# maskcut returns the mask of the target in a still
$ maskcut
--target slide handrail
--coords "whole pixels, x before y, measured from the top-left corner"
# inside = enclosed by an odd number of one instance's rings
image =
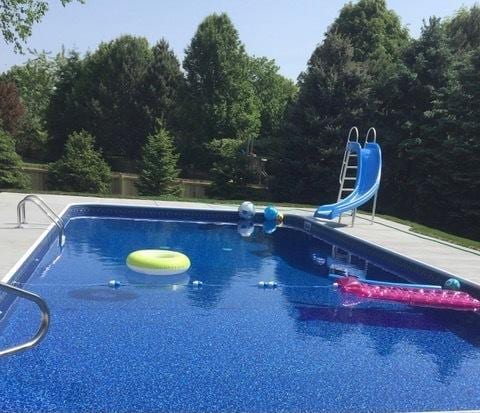
[[[50,323],[50,312],[47,303],[39,296],[26,290],[1,282],[0,283],[0,289],[35,303],[41,311],[41,320],[40,325],[35,335],[29,341],[1,350],[0,351],[0,357],[14,354],[32,348],[40,343],[44,338],[48,331]]]
[[[339,183],[341,184],[345,174],[347,161],[349,153],[348,147],[350,142],[358,142],[359,140],[359,132],[358,128],[355,126],[349,130],[345,149],[343,158],[342,165],[339,177]],[[351,140],[352,134],[353,133],[355,133],[355,140]]]
[[[373,143],[376,143],[376,137],[377,139],[376,133],[376,129],[374,127],[370,127],[367,132],[365,139],[364,147],[369,142],[368,140],[371,132],[373,135]]]
[[[347,140],[347,146],[350,141],[351,143],[351,136],[352,132],[355,132],[356,138],[355,136],[355,141],[358,142],[359,138],[359,132],[358,128],[354,126],[350,129]]]

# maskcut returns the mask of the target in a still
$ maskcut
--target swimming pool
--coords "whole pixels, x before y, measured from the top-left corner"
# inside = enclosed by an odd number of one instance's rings
[[[443,274],[301,218],[287,215],[284,226],[271,234],[263,232],[259,216],[251,236],[245,237],[244,227],[238,228],[236,212],[87,205],[73,205],[63,214],[67,223],[65,247],[60,252],[53,229],[39,244],[12,279],[44,297],[51,308],[52,322],[47,338],[35,349],[1,360],[0,411],[389,411],[408,411],[480,408],[480,318],[473,314],[361,301],[341,296],[327,277],[325,261],[342,263],[351,252],[351,265],[356,271],[366,271],[367,277],[395,281],[404,276],[419,282],[439,281]],[[129,252],[147,248],[169,248],[189,255],[192,265],[181,285],[147,285],[124,265]],[[1,323],[0,346],[7,346],[26,338],[35,330],[38,318],[37,309],[22,301],[15,301]],[[258,288],[258,281],[277,281],[278,288]],[[111,279],[126,284],[117,289],[107,287]],[[193,286],[195,279],[203,282],[203,286]],[[4,299],[2,311],[11,303]]]

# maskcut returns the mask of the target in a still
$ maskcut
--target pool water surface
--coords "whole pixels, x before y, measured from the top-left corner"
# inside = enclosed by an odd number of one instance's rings
[[[325,262],[332,262],[332,246],[299,230],[283,227],[268,235],[258,225],[250,237],[241,237],[235,224],[172,222],[156,220],[82,217],[69,220],[66,231],[67,242],[61,253],[56,242],[52,244],[24,287],[44,297],[51,310],[52,323],[46,338],[37,348],[1,360],[0,412],[38,411],[189,411],[412,411],[480,408],[480,326],[478,315],[365,301],[343,296],[332,285]],[[179,285],[152,283],[127,268],[124,261],[131,251],[151,248],[171,249],[189,255],[192,265]],[[31,336],[38,324],[38,311],[28,303],[17,301],[0,327],[2,348]],[[358,271],[366,270],[367,278],[399,281],[398,276],[383,266],[366,263],[361,257],[353,257],[350,264]],[[278,288],[258,288],[259,281],[276,281]],[[110,280],[118,280],[123,286],[116,289],[107,287]],[[191,285],[196,280],[203,282],[202,286]]]

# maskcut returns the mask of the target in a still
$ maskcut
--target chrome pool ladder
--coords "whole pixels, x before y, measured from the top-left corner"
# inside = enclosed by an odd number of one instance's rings
[[[49,328],[50,322],[50,314],[49,309],[45,301],[40,296],[20,288],[1,282],[0,283],[0,291],[2,290],[6,292],[28,300],[36,304],[40,310],[41,314],[41,319],[39,328],[33,338],[23,343],[4,349],[0,349],[0,357],[14,354],[35,347],[45,336]]]
[[[63,247],[65,240],[65,224],[62,218],[56,214],[50,206],[40,197],[36,195],[31,194],[24,197],[17,205],[17,219],[18,227],[21,228],[26,222],[26,214],[25,205],[27,202],[31,202],[38,206],[45,214],[57,227],[59,231],[59,246]]]

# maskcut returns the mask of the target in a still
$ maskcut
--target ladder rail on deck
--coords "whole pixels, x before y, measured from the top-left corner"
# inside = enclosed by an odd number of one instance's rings
[[[65,239],[65,224],[62,218],[56,214],[50,206],[40,197],[36,195],[31,194],[24,197],[17,205],[17,224],[20,229],[26,222],[26,211],[25,206],[27,202],[31,202],[38,206],[44,213],[57,227],[59,231],[59,246],[63,247]]]
[[[36,304],[40,310],[41,314],[41,318],[40,325],[35,335],[29,341],[4,349],[0,349],[0,357],[10,355],[33,348],[43,340],[48,331],[50,323],[50,312],[47,304],[44,299],[37,295],[26,290],[1,282],[0,283],[0,290],[7,292],[28,300]]]

